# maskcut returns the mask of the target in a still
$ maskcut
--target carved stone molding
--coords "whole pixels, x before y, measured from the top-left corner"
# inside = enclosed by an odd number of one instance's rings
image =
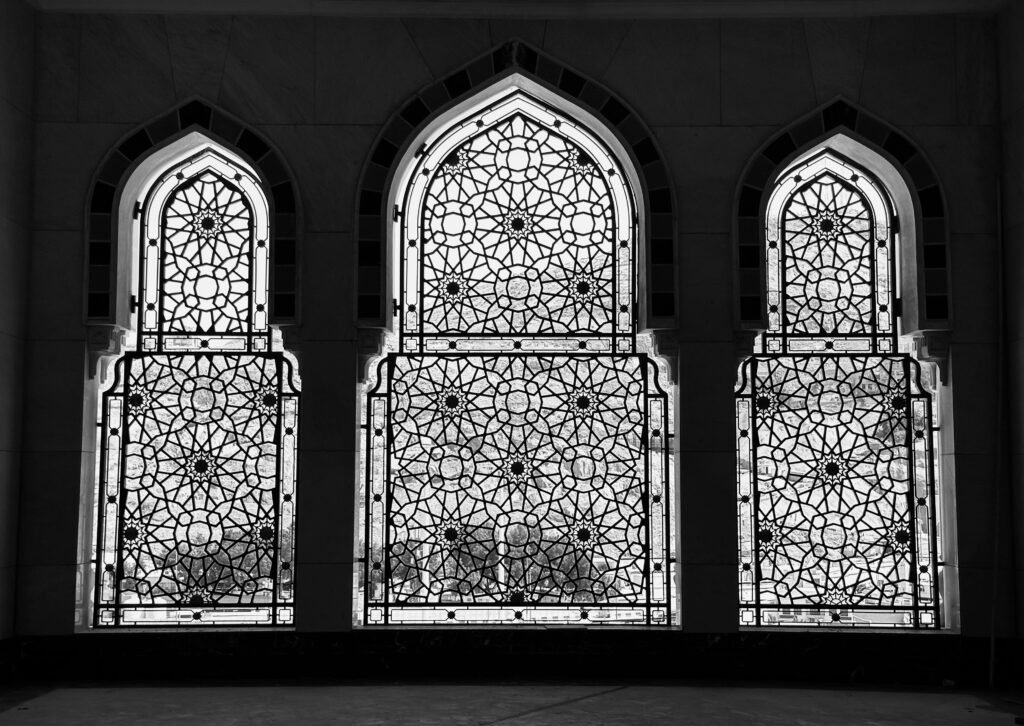
[[[657,355],[666,361],[669,365],[672,383],[678,382],[679,364],[679,342],[677,330],[666,329],[652,331],[654,341],[655,351]]]
[[[737,365],[741,364],[749,357],[754,354],[755,350],[754,346],[756,338],[762,331],[754,329],[734,329],[734,346]]]
[[[89,377],[103,379],[106,375],[106,366],[111,360],[122,352],[125,343],[126,329],[116,324],[94,324],[87,327],[88,369]]]
[[[914,346],[918,359],[935,364],[938,370],[940,382],[945,385],[948,381],[948,367],[951,335],[950,331],[943,331],[923,331],[914,335]]]
[[[360,383],[365,382],[367,367],[369,360],[374,357],[381,354],[384,331],[379,328],[359,328],[357,335],[357,351],[359,360],[357,374]]]
[[[301,360],[302,344],[302,331],[299,326],[289,325],[284,325],[280,326],[275,326],[279,332],[281,343],[286,351],[292,354],[297,360]]]

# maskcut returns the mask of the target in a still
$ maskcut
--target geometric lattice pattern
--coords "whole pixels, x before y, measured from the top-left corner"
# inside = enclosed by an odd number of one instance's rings
[[[124,381],[104,397],[104,498],[101,503],[100,550],[109,553],[100,581],[97,618],[100,625],[288,624],[291,620],[293,530],[297,396],[283,384],[291,377],[286,363],[271,356],[233,355],[130,355],[118,364]]]
[[[768,330],[758,339],[759,354],[742,363],[737,392],[737,428],[740,625],[813,625],[906,628],[939,627],[938,547],[934,480],[935,462],[932,398],[915,357],[898,351],[897,239],[891,204],[880,186],[863,170],[828,150],[784,171],[770,196],[766,219]]]
[[[403,352],[476,351],[562,352],[579,350],[627,353],[635,350],[635,249],[637,229],[634,198],[619,162],[604,143],[559,112],[520,92],[503,98],[449,128],[424,151],[404,193],[395,229],[400,255],[397,317]]]
[[[819,356],[750,358],[742,367],[738,405],[737,453],[740,466],[740,622],[745,625],[824,624],[882,627],[936,627],[938,618],[935,524],[932,479],[931,396],[920,388],[918,362],[905,355],[888,357]]]
[[[102,397],[94,625],[101,626],[230,626],[287,625],[292,623],[294,527],[298,410],[298,376],[284,352],[273,352],[266,310],[269,231],[267,200],[252,172],[210,148],[170,168],[150,186],[142,212],[137,345],[114,364],[115,378]]]
[[[238,164],[210,149],[182,162],[151,185],[141,212],[141,269],[138,313],[139,351],[148,352],[203,350],[211,352],[269,352],[270,334],[268,307],[269,277],[269,209],[258,178]]]
[[[670,492],[671,440],[668,394],[660,387],[657,361],[638,347],[635,300],[637,215],[633,193],[620,161],[594,133],[521,87],[506,89],[431,137],[402,176],[393,232],[399,253],[396,341],[372,373],[366,391],[363,455],[367,480],[360,507],[364,518],[360,621],[368,625],[411,624],[610,624],[669,625],[674,617]]]
[[[657,389],[652,366],[641,356],[603,357],[500,356],[464,358],[396,355],[389,358],[391,390],[374,392],[370,401],[374,429],[369,432],[375,465],[385,468],[370,492],[368,558],[370,564],[369,623],[666,623],[668,619],[668,580],[666,486],[666,396]]]
[[[891,205],[879,186],[863,171],[827,151],[788,171],[777,183],[769,199],[766,222],[768,326],[764,340],[766,353],[897,353],[895,317],[896,242]]]
[[[796,191],[785,212],[784,223],[786,234],[785,265],[787,328],[792,333],[844,335],[871,333],[872,324],[872,227],[868,208],[855,188],[848,187],[831,175],[825,175]]]
[[[242,191],[211,172],[206,172],[187,187],[178,189],[168,201],[165,214],[162,295],[163,319],[169,331],[244,332],[248,326],[250,274],[250,232],[252,213]]]
[[[587,153],[564,137],[551,134],[533,120],[518,114],[470,140],[445,160],[429,188],[424,210],[424,243],[430,247],[424,257],[421,303],[424,332],[467,334],[589,333],[610,335],[613,331],[615,270],[612,207],[608,186]]]

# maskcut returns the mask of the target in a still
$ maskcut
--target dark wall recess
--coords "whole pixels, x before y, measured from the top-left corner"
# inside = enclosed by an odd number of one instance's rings
[[[766,192],[792,154],[824,135],[842,131],[887,152],[904,170],[920,216],[918,223],[918,263],[919,329],[948,330],[950,323],[948,233],[943,196],[933,168],[916,145],[893,127],[843,99],[837,99],[784,129],[771,138],[751,160],[738,187],[736,205],[737,217],[735,258],[737,274],[735,310],[739,329],[763,329],[767,327],[765,303],[764,232],[761,217],[766,201]]]
[[[203,100],[193,99],[128,134],[118,146],[110,151],[101,164],[90,191],[86,224],[88,247],[88,284],[85,310],[87,325],[115,323],[117,270],[116,237],[119,194],[132,170],[145,155],[189,131],[199,130],[249,159],[265,184],[271,208],[271,322],[287,325],[298,323],[299,305],[298,251],[300,247],[297,197],[291,173],[281,157],[260,134]]]

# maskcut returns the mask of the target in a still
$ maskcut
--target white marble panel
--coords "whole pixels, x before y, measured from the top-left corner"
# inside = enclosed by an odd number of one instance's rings
[[[700,125],[717,124],[720,120],[720,23],[716,21],[645,21],[634,22],[608,67],[605,78],[610,89],[632,104],[637,113],[650,125]]]
[[[232,20],[227,54],[218,101],[228,110],[250,123],[311,123],[314,119],[314,95],[317,85],[326,81],[316,76],[316,29],[323,21],[311,18],[235,16]]]
[[[791,20],[753,20],[749,21],[725,21],[722,25],[722,124],[732,125],[787,124],[816,106],[815,84],[812,77],[803,22]]]
[[[171,107],[175,100],[170,59],[163,17],[143,15],[88,15],[81,18],[81,65],[79,107],[79,118],[84,121],[142,123]]]

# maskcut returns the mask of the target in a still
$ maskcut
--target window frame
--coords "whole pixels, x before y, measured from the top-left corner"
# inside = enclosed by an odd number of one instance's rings
[[[387,184],[386,209],[389,213],[386,229],[385,260],[386,300],[392,301],[380,335],[382,342],[378,354],[369,357],[358,393],[360,427],[356,430],[358,456],[356,467],[357,493],[355,507],[353,625],[363,627],[364,589],[361,579],[365,548],[362,534],[365,529],[365,498],[367,494],[367,450],[364,437],[367,431],[367,401],[380,384],[389,351],[399,351],[401,318],[398,311],[402,287],[401,242],[404,199],[419,156],[439,138],[445,136],[458,119],[469,118],[492,102],[495,97],[518,90],[537,98],[571,119],[606,147],[625,175],[625,181],[633,196],[633,250],[634,350],[649,357],[658,380],[666,382],[667,395],[666,414],[670,438],[675,435],[677,400],[668,361],[657,354],[655,333],[646,330],[647,310],[647,247],[649,243],[645,222],[647,204],[635,157],[608,125],[572,101],[534,80],[515,72],[510,72],[464,100],[454,102],[413,136],[390,170]],[[680,588],[678,583],[679,519],[677,446],[670,444],[667,453],[666,487],[670,496],[666,534],[673,564],[669,579],[672,627],[679,627]],[[540,355],[558,355],[553,350]]]
[[[959,632],[959,580],[957,553],[955,473],[953,455],[944,453],[954,451],[951,425],[944,419],[952,409],[952,394],[945,357],[930,355],[928,348],[931,331],[920,328],[924,318],[919,291],[924,289],[924,267],[920,262],[923,228],[921,208],[908,171],[887,152],[868,140],[845,130],[826,133],[791,152],[777,163],[761,196],[757,220],[762,262],[761,277],[763,313],[767,322],[767,217],[777,181],[810,158],[828,149],[866,172],[881,189],[893,211],[893,235],[898,251],[894,258],[896,270],[894,294],[901,308],[895,322],[899,350],[908,352],[919,364],[931,366],[934,388],[931,392],[935,504],[933,514],[942,546],[935,554],[939,577],[934,589],[939,600],[939,627],[932,629],[865,627],[838,629],[844,632],[927,633]],[[759,326],[749,331],[757,336],[742,336],[739,360],[742,373],[748,359],[759,354],[764,329]],[[814,625],[807,627],[786,626],[785,631],[829,629]],[[740,624],[739,630],[780,629],[775,626],[752,626]]]
[[[250,193],[258,194],[263,206],[253,204],[253,215],[261,217],[266,233],[266,259],[265,332],[249,331],[244,337],[249,341],[261,337],[266,339],[266,347],[258,351],[249,343],[250,352],[238,351],[240,355],[280,357],[281,384],[292,388],[296,399],[300,396],[301,380],[297,358],[285,348],[281,328],[270,318],[270,306],[273,294],[274,201],[269,184],[257,165],[241,151],[203,131],[190,127],[170,137],[160,146],[137,158],[124,174],[115,196],[113,225],[115,281],[112,324],[90,326],[90,361],[83,404],[83,449],[76,580],[75,633],[219,631],[294,629],[294,616],[290,624],[262,625],[207,624],[201,625],[159,625],[95,627],[97,547],[98,535],[96,530],[102,478],[100,474],[104,392],[110,392],[117,379],[117,364],[138,355],[140,282],[144,261],[140,253],[144,228],[143,212],[153,191],[170,170],[191,158],[212,152],[251,176]],[[298,488],[297,466],[299,449],[296,443],[292,487]],[[108,344],[97,347],[96,342],[102,334]],[[255,292],[250,292],[250,300],[255,301]],[[292,545],[295,549],[293,521]]]

